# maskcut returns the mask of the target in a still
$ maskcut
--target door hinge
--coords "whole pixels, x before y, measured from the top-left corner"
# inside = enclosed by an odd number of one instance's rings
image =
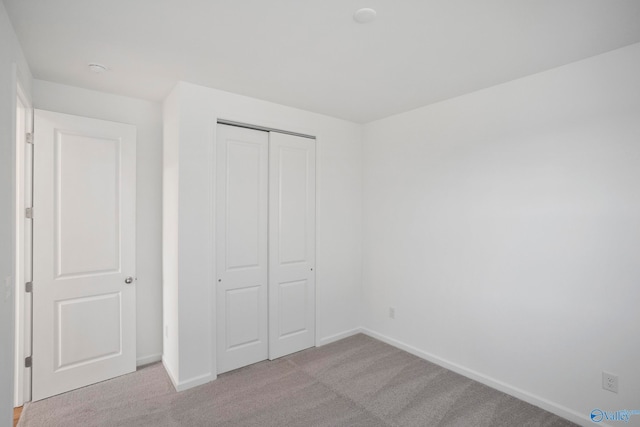
[[[25,358],[25,367],[27,368],[31,368],[32,366],[32,356],[29,356]]]
[[[31,144],[35,143],[34,142],[34,137],[33,133],[26,133],[26,143]]]
[[[33,283],[31,282],[26,282],[25,285],[25,292],[30,293],[32,293],[33,289]]]
[[[28,219],[33,219],[33,207],[29,207],[25,209],[25,217]]]

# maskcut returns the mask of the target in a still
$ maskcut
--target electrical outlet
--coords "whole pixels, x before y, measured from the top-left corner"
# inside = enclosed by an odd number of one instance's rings
[[[605,390],[612,391],[610,392],[618,393],[618,376],[610,373],[606,372],[603,371],[602,376],[602,388]]]
[[[393,307],[389,307],[389,316],[391,319],[395,319],[395,308]]]

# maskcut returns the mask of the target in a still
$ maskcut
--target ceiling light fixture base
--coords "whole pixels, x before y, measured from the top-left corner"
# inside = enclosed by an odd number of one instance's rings
[[[106,72],[108,70],[106,66],[100,64],[94,63],[89,63],[88,66],[89,70],[94,73],[99,74]]]
[[[373,21],[376,17],[377,13],[374,9],[368,8],[361,8],[354,13],[353,19],[357,22],[361,24],[369,23]]]

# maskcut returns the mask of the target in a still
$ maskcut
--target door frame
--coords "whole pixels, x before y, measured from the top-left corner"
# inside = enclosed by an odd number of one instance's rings
[[[26,91],[19,71],[17,66],[14,71],[16,92],[15,101],[15,131],[14,176],[15,181],[13,202],[15,207],[15,211],[13,228],[15,232],[14,249],[15,262],[14,299],[15,303],[14,318],[14,354],[14,407],[18,407],[31,400],[31,373],[30,368],[25,367],[24,359],[31,353],[32,336],[31,295],[27,294],[25,286],[26,282],[31,280],[32,266],[31,254],[32,256],[31,224],[25,217],[25,209],[32,203],[33,151],[33,145],[26,142],[26,133],[33,133],[33,108],[31,100]],[[19,119],[23,127],[19,129]]]
[[[321,202],[318,196],[322,181],[317,178],[321,167],[320,154],[322,145],[320,132],[316,129],[291,125],[286,119],[282,121],[266,120],[262,118],[250,117],[240,117],[228,114],[213,112],[209,128],[211,142],[208,155],[210,167],[209,172],[210,193],[209,198],[211,208],[210,212],[209,225],[211,232],[211,236],[209,240],[211,259],[217,259],[216,243],[217,177],[216,171],[217,124],[229,124],[267,131],[276,131],[301,136],[315,138],[316,143],[315,152],[315,169],[316,173],[315,186],[315,237],[314,241],[315,249],[315,265],[314,269],[316,282],[314,299],[316,304],[315,315],[315,347],[320,346],[318,298],[321,281],[317,278],[322,275],[322,265],[318,261],[318,238],[320,234],[322,217],[318,214]],[[217,304],[216,286],[217,266],[214,261],[210,267],[211,288],[210,297],[211,308],[210,313],[211,337],[211,375],[210,380],[215,380],[217,376],[217,314],[215,308]]]

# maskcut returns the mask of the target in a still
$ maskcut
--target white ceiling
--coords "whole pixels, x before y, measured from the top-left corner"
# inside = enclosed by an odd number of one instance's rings
[[[446,99],[635,43],[640,41],[640,0],[215,0],[3,0],[35,78],[161,102],[178,79],[359,122],[366,122]],[[379,15],[372,24],[356,24],[351,17],[359,7],[373,7]],[[110,71],[101,75],[92,74],[86,66],[93,61],[109,66]]]

